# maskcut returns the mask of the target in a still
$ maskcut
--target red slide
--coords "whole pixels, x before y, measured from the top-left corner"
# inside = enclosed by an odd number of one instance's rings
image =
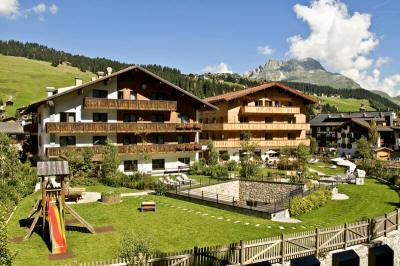
[[[50,203],[50,199],[48,198],[47,197],[48,218],[50,233],[50,239],[52,246],[52,253],[55,254],[61,254],[66,252],[66,244],[64,232],[62,225],[62,222],[60,218],[60,213],[58,208],[56,204],[54,203]]]

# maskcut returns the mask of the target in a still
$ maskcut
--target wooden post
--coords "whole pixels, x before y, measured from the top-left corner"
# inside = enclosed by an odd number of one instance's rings
[[[42,197],[42,233],[44,237],[45,235],[45,230],[46,212],[46,201],[47,203],[46,194],[46,189],[45,178],[43,175],[41,178]]]
[[[202,200],[204,200],[203,191],[201,191]]]
[[[384,237],[388,236],[387,235],[387,213],[385,213],[384,218],[385,219],[384,222]]]
[[[283,264],[285,261],[285,252],[284,248],[285,248],[284,242],[285,242],[284,234],[282,234],[281,237],[281,263]]]
[[[62,176],[61,179],[61,206],[64,206],[65,200],[65,183],[64,176]],[[62,220],[63,222],[61,223],[65,225],[65,211],[63,207],[62,209]]]
[[[245,252],[244,241],[242,240],[240,240],[240,265],[244,265],[245,259]]]
[[[217,202],[218,205],[219,201],[218,192],[216,196]]]
[[[193,259],[193,261],[191,265],[192,265],[196,266],[197,264],[198,247],[196,245],[194,248]]]
[[[347,230],[348,232],[347,227],[347,223],[345,223],[344,226],[344,249],[348,248],[347,247],[347,235],[348,234]]]
[[[233,196],[232,204],[234,207],[235,203],[235,197]]]
[[[317,257],[319,253],[319,230],[317,227],[315,230],[316,237],[315,235],[315,249],[316,247],[315,256]]]

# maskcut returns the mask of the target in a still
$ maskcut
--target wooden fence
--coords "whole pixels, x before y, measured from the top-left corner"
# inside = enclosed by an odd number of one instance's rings
[[[318,256],[330,251],[340,249],[345,249],[351,246],[369,242],[372,240],[382,236],[386,236],[390,231],[399,230],[399,225],[400,212],[398,208],[397,210],[376,218],[358,222],[325,228],[318,229],[290,234],[277,236],[254,240],[242,241],[225,245],[209,247],[195,247],[191,250],[162,254],[154,254],[145,265],[148,266],[185,266],[194,265],[198,266],[209,265],[213,266],[222,265],[245,265],[258,262],[265,261],[276,263],[287,261],[291,259],[314,254]],[[88,266],[95,265],[127,265],[122,259],[102,261],[83,263],[67,264],[70,265]]]

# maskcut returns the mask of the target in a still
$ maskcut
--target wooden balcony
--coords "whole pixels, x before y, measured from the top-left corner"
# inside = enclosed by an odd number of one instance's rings
[[[196,132],[201,130],[203,124],[195,123],[137,123],[131,122],[127,123],[118,123],[96,122],[77,122],[73,123],[65,122],[47,122],[46,127],[47,133],[147,133],[158,132],[162,133],[175,132]]]
[[[123,145],[117,145],[119,155],[120,154],[129,154],[152,153],[161,153],[180,152],[184,152],[197,151],[201,150],[201,144],[187,143],[183,144],[145,144]],[[95,156],[102,155],[102,146],[100,145],[98,146],[76,147],[75,146],[63,147],[48,147],[46,151],[49,158],[59,157],[69,151],[82,152],[86,149],[91,149]]]
[[[310,130],[310,125],[306,123],[298,123],[294,124],[286,123],[215,123],[211,124],[203,124],[203,131],[258,131],[262,130],[269,131],[269,130],[274,131],[279,131],[277,130],[283,131],[306,130]]]
[[[287,115],[294,114],[299,114],[300,112],[300,108],[298,107],[275,107],[257,106],[242,106],[241,108],[241,112],[245,114],[289,114]]]
[[[95,98],[84,98],[83,103],[83,109],[105,109],[128,110],[138,110],[159,111],[177,111],[177,101],[152,100],[129,100],[117,99]]]
[[[301,144],[303,144],[309,146],[310,144],[310,140],[308,139],[301,139],[297,140],[256,140],[249,142],[252,144],[258,147],[265,147],[273,149],[281,148],[286,147],[296,147]],[[214,140],[213,143],[215,148],[240,148],[242,143],[242,141],[238,140]],[[206,145],[207,145],[208,140],[201,140],[201,144]]]

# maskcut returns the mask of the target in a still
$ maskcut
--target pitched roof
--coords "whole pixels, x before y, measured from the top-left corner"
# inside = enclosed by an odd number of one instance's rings
[[[317,103],[318,101],[312,97],[305,94],[301,92],[275,81],[271,82],[265,83],[255,87],[249,88],[244,89],[239,91],[235,91],[215,96],[206,98],[204,100],[210,103],[213,103],[221,101],[228,101],[239,98],[245,96],[249,94],[252,94],[265,89],[273,87],[278,87],[294,94],[301,97],[306,100],[312,103]]]
[[[1,133],[12,134],[23,134],[24,132],[22,125],[18,122],[0,122],[0,131]]]
[[[200,103],[205,105],[213,109],[219,109],[211,104],[197,97],[183,89],[172,83],[162,78],[148,70],[137,65],[133,65],[121,70],[115,72],[111,74],[83,84],[78,86],[75,86],[71,88],[45,98],[38,101],[34,102],[27,106],[26,111],[31,111],[38,106],[48,101],[61,96],[78,90],[83,89],[91,85],[107,80],[111,78],[130,71],[137,69],[151,76],[168,85],[181,92],[194,99]]]
[[[369,122],[363,119],[359,118],[353,118],[349,120],[344,122],[335,129],[339,129],[346,125],[350,123],[354,123],[358,125],[367,129],[371,128]],[[393,131],[393,129],[391,127],[387,126],[377,126],[377,130],[382,132],[383,131]]]

